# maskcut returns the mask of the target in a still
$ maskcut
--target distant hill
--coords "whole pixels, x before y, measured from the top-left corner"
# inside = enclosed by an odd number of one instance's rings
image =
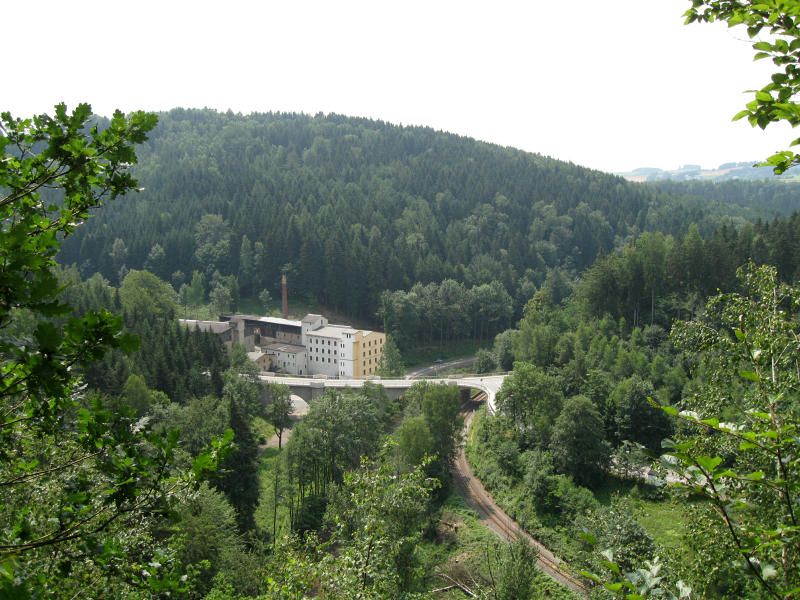
[[[293,295],[319,301],[347,314],[374,319],[381,291],[452,278],[470,286],[499,281],[520,307],[554,266],[573,279],[602,252],[608,253],[645,230],[684,234],[693,222],[707,236],[724,220],[740,222],[771,214],[757,206],[744,207],[718,199],[704,199],[629,182],[625,179],[534,154],[420,127],[405,127],[378,121],[334,115],[268,114],[243,115],[205,110],[176,109],[163,114],[149,141],[140,148],[136,173],[144,191],[104,207],[63,244],[60,261],[77,264],[85,276],[97,271],[114,283],[126,269],[147,268],[177,287],[191,279],[194,269],[205,274],[207,284],[214,276],[236,277],[240,295],[253,298],[265,287],[278,298],[281,271],[288,271]]]
[[[703,169],[698,165],[685,165],[675,170],[664,170],[656,168],[638,168],[630,172],[616,173],[629,181],[636,182],[655,182],[668,180],[675,181],[701,180],[708,181],[747,180],[790,180],[799,176],[800,172],[797,168],[791,169],[781,176],[774,175],[771,167],[756,167],[754,162],[725,163],[714,169]]]
[[[748,181],[740,180],[729,180],[719,181],[697,180],[678,181],[666,180],[651,184],[662,190],[675,194],[705,198],[709,200],[750,207],[766,213],[761,216],[766,219],[778,216],[787,216],[800,210],[800,181],[791,179],[773,179]]]

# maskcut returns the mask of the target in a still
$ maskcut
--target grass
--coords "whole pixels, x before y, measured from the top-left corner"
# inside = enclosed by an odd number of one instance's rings
[[[481,588],[488,589],[492,580],[492,570],[497,576],[497,566],[501,558],[503,545],[496,536],[487,529],[477,515],[458,494],[452,492],[444,502],[434,535],[420,543],[418,549],[428,572],[437,572],[436,576],[429,581],[429,589],[450,585],[455,581],[463,584],[475,593]],[[576,600],[580,597],[555,582],[538,569],[532,569],[534,584],[538,592],[536,596],[564,600]],[[439,596],[443,598],[465,598],[460,590],[452,590]]]
[[[280,450],[276,447],[264,449],[259,463],[260,501],[255,512],[255,519],[257,527],[271,535],[273,530],[273,521],[275,470],[280,467],[280,471],[278,479],[278,492],[279,496],[276,532],[278,537],[290,533],[290,521],[288,508],[280,501],[280,497],[288,493],[289,484],[285,470],[285,462],[281,455],[286,449]]]
[[[683,539],[686,529],[686,521],[687,517],[685,506],[675,500],[663,501],[653,501],[642,499],[634,500],[637,521],[652,535],[656,542],[665,547],[685,551],[685,545]]]
[[[683,538],[687,525],[688,516],[685,504],[671,497],[667,490],[659,490],[640,481],[609,476],[601,488],[593,492],[598,503],[608,507],[616,497],[628,498],[634,510],[634,516],[660,546],[684,557],[688,551]],[[494,476],[499,482],[496,489],[490,489],[496,501],[508,513],[519,521],[536,537],[565,559],[578,559],[577,533],[571,523],[557,523],[551,518],[540,517],[520,508],[526,496],[524,485],[518,481],[509,487],[512,481]],[[476,438],[477,426],[486,415],[484,410],[477,413],[465,438],[465,451],[477,474],[488,470],[497,473],[489,457],[484,455],[478,447]]]
[[[256,416],[251,423],[251,429],[254,436],[258,443],[261,444],[266,443],[276,432],[275,428],[263,418]]]
[[[178,305],[178,314],[179,318],[195,320],[217,320],[219,315],[212,315],[212,313],[210,305],[203,305],[198,307],[194,307],[183,305]]]

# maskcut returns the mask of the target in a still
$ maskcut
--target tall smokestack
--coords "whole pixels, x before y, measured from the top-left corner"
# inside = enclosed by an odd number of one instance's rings
[[[282,279],[282,315],[284,319],[288,319],[288,305],[287,282],[287,278],[285,274],[283,274]]]

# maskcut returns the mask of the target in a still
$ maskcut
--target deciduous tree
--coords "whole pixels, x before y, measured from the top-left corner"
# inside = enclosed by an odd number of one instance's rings
[[[800,9],[795,2],[780,0],[737,1],[721,0],[692,0],[692,7],[685,14],[687,23],[725,21],[729,27],[742,26],[753,41],[752,46],[755,60],[770,59],[778,69],[771,75],[771,81],[759,90],[754,90],[754,98],[733,119],[747,118],[751,125],[764,129],[771,123],[786,121],[793,127],[800,124],[800,105],[796,100],[800,90]],[[773,166],[777,174],[800,162],[800,155],[790,150],[785,150],[768,157],[765,164]],[[800,139],[795,139],[790,145],[800,144]]]
[[[292,404],[290,390],[289,386],[280,384],[271,383],[269,386],[269,394],[270,398],[266,408],[265,418],[277,431],[279,443],[279,450],[282,446],[282,432],[291,425],[291,420]]]
[[[97,399],[84,398],[78,373],[110,348],[133,349],[137,344],[131,336],[121,334],[121,319],[101,310],[59,321],[73,311],[59,299],[60,286],[50,270],[62,239],[87,218],[90,210],[137,187],[127,168],[137,161],[133,146],[144,141],[156,122],[155,115],[137,112],[126,117],[118,110],[105,129],[92,124],[91,107],[83,103],[70,112],[60,103],[52,116],[40,115],[30,119],[14,119],[8,112],[0,115],[0,365],[0,597],[80,597],[91,584],[99,594],[125,595],[123,588],[140,585],[156,594],[180,587],[167,558],[149,544],[146,524],[156,515],[170,512],[186,478],[177,477],[170,468],[178,439],[176,430],[165,437],[149,429],[145,421],[136,421],[130,411],[112,413]],[[24,340],[7,333],[22,309],[38,317],[33,335]],[[213,454],[204,454],[191,471],[194,477],[216,461]],[[135,567],[139,561],[155,564],[149,571]],[[44,197],[43,189],[57,189],[61,195]]]
[[[554,424],[551,442],[555,465],[560,471],[572,476],[576,483],[591,487],[600,483],[604,478],[604,471],[609,459],[610,447],[604,438],[604,430],[602,418],[592,402],[584,396],[576,396],[566,400],[562,409]]]

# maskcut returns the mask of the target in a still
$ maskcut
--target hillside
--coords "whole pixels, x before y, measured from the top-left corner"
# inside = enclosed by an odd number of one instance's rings
[[[438,282],[450,277],[472,287],[498,279],[514,299],[518,310],[552,267],[559,266],[568,274],[579,272],[592,263],[600,251],[608,252],[646,229],[676,234],[686,232],[690,223],[698,223],[702,235],[710,235],[723,217],[748,218],[769,214],[758,209],[679,195],[541,156],[427,129],[334,115],[260,114],[246,116],[212,111],[176,109],[160,115],[160,123],[140,150],[137,172],[142,192],[108,205],[64,243],[59,261],[77,264],[86,277],[97,270],[115,284],[121,270],[147,268],[179,288],[198,269],[209,282],[215,274],[236,276],[241,297],[253,297],[265,288],[277,297],[281,270],[288,271],[292,295],[320,301],[349,315],[374,318],[379,294],[386,289],[408,289],[416,282]]]

